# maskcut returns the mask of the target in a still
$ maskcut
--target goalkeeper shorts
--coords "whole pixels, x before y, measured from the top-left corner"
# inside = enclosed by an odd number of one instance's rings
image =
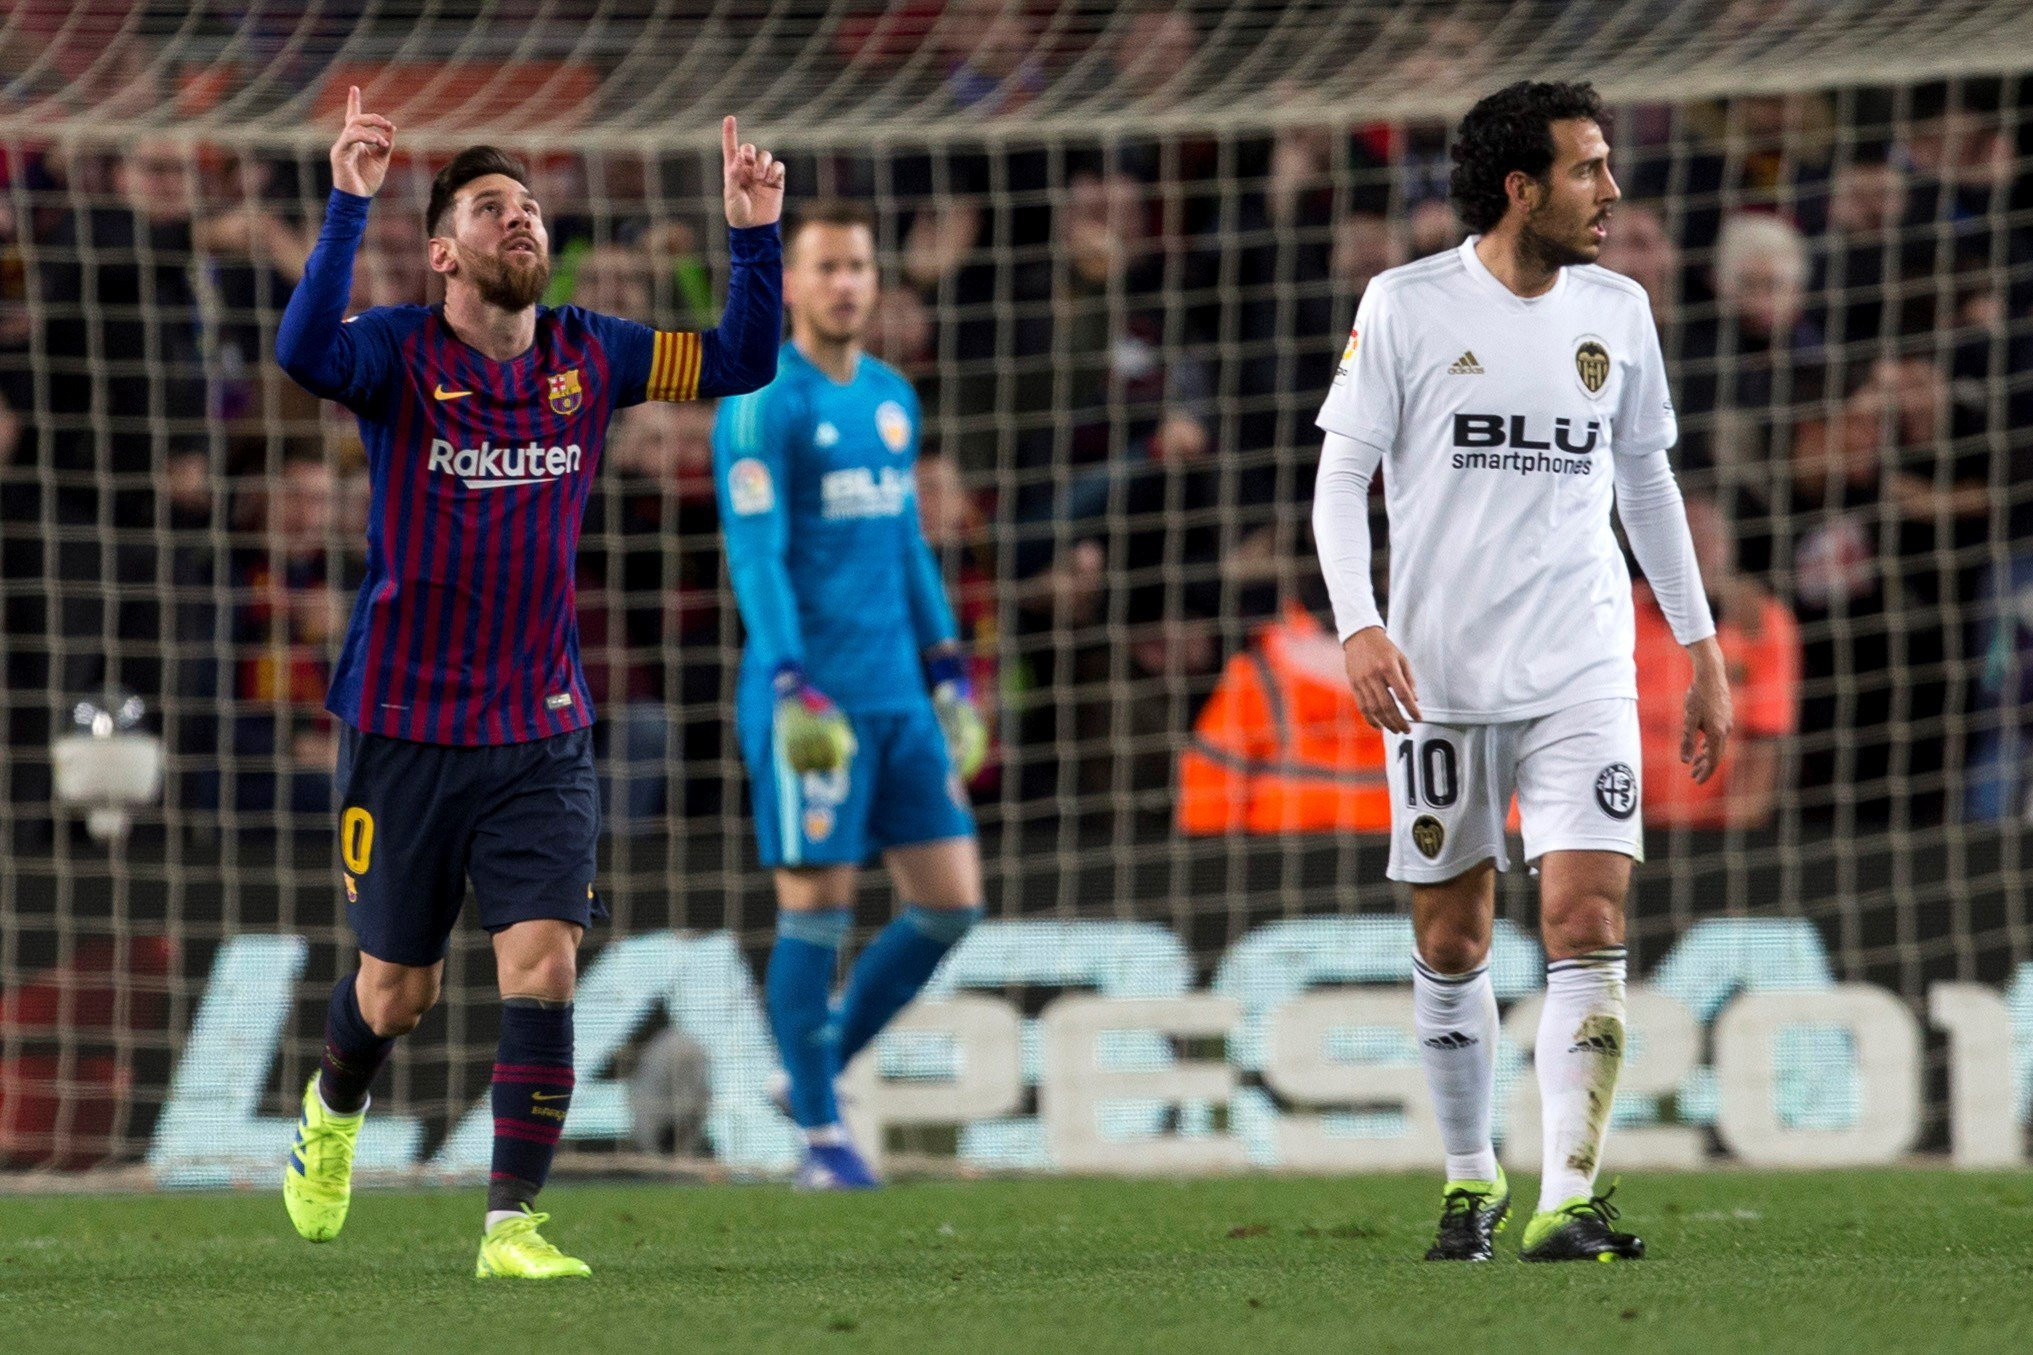
[[[774,745],[772,721],[766,717],[742,720],[739,734],[750,783],[754,822],[762,863],[770,868],[862,864],[884,850],[975,834],[975,823],[965,791],[954,771],[930,698],[904,711],[847,712],[858,747],[848,766],[832,772],[799,774],[786,765]]]

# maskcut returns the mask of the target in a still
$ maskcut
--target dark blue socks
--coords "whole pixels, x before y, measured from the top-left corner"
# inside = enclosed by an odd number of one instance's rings
[[[395,1039],[378,1036],[363,1018],[356,998],[356,973],[348,973],[336,983],[329,1002],[319,1077],[319,1093],[328,1109],[347,1116],[361,1110],[367,1101],[370,1084],[395,1045]]]
[[[491,1094],[494,1123],[494,1143],[488,1201],[488,1211],[517,1210],[531,1204],[546,1179],[568,1113],[574,1082],[572,1004],[517,996],[504,1000]]]

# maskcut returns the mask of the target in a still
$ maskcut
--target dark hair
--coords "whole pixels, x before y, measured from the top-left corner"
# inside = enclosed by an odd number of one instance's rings
[[[450,209],[457,191],[473,180],[493,174],[504,174],[528,188],[530,174],[525,162],[493,146],[479,145],[463,149],[434,177],[425,216],[426,236],[436,236],[442,217]]]
[[[1482,99],[1462,119],[1450,152],[1454,164],[1449,192],[1459,218],[1473,232],[1487,232],[1500,222],[1510,204],[1505,180],[1512,171],[1522,171],[1544,184],[1556,156],[1551,123],[1571,119],[1603,120],[1601,101],[1591,84],[1519,81]]]
[[[787,251],[802,231],[808,226],[864,227],[874,236],[876,229],[876,215],[865,203],[843,198],[822,198],[809,203],[796,212],[784,233],[784,246]]]

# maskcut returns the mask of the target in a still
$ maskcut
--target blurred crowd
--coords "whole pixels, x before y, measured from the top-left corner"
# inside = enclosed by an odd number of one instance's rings
[[[886,278],[869,346],[918,382],[929,422],[919,495],[926,533],[943,555],[999,739],[974,792],[990,818],[1088,812],[1168,822],[1179,755],[1231,663],[1295,611],[1326,614],[1305,520],[1318,439],[1312,423],[1363,289],[1380,271],[1456,245],[1444,122],[1355,122],[1252,134],[1172,133],[1041,144],[997,141],[789,156],[795,194],[860,196],[877,207]],[[1754,827],[1782,811],[1847,820],[2019,815],[2027,797],[2019,728],[2033,690],[2033,167],[2019,81],[1968,82],[1616,108],[1610,135],[1623,192],[1602,262],[1648,287],[1679,400],[1682,481],[1748,735],[1716,797],[1649,791],[1655,822]],[[41,753],[70,698],[114,683],[145,695],[172,750],[172,805],[264,824],[325,812],[335,741],[321,696],[359,571],[365,471],[350,417],[297,391],[272,366],[273,326],[306,260],[328,182],[318,154],[269,156],[146,138],[122,147],[0,147],[0,527],[4,527],[6,711],[17,813],[49,799]],[[586,525],[579,616],[616,823],[645,827],[740,806],[721,726],[738,634],[721,569],[710,469],[711,407],[644,406],[616,419]],[[551,155],[532,166],[553,237],[552,304],[570,302],[678,328],[712,324],[722,260],[714,162],[674,153]],[[402,161],[375,205],[354,280],[355,307],[430,301],[420,210],[432,164]],[[949,99],[999,117],[1022,116],[1033,35],[1020,7],[989,4],[966,49],[945,53]],[[1207,41],[1187,12],[1148,5],[1090,65],[1097,87],[1147,99]],[[1480,32],[1438,19],[1415,54],[1436,86],[1475,90]],[[1647,737],[1678,739],[1671,681],[1647,679]],[[1641,648],[1662,629],[1640,583]]]

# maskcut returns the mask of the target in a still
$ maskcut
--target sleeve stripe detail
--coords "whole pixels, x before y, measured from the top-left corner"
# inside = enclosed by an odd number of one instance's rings
[[[703,359],[703,345],[700,336],[694,332],[681,335],[680,355],[682,364],[676,399],[685,400],[697,399]]]
[[[654,338],[652,374],[647,393],[648,398],[654,400],[669,400],[675,372],[678,334],[670,332],[657,332]]]
[[[646,391],[648,400],[684,401],[696,398],[702,357],[700,336],[691,332],[657,331],[654,336],[650,379]]]
[[[648,399],[656,400],[669,398],[666,394],[670,384],[670,373],[674,363],[676,333],[658,332],[654,335],[651,374],[646,393]]]

